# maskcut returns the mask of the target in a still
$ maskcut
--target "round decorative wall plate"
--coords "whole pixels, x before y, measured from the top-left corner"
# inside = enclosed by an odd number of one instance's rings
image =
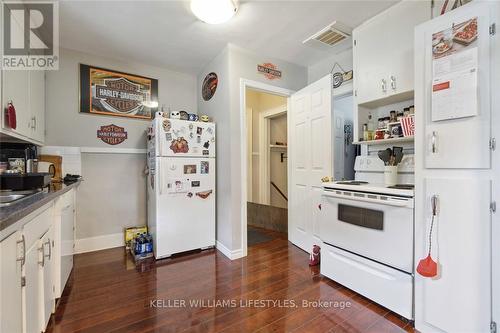
[[[205,101],[207,101],[211,99],[214,95],[216,91],[218,83],[218,77],[216,73],[212,72],[208,74],[207,74],[203,82],[202,87],[202,96]]]
[[[333,74],[333,88],[337,88],[341,86],[343,82],[343,77],[342,73],[338,72],[337,72]]]

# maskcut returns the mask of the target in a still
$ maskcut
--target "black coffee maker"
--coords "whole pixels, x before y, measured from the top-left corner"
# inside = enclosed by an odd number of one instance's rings
[[[7,169],[0,174],[0,190],[4,191],[7,190],[11,191],[24,190],[30,190],[41,189],[48,186],[51,180],[51,175],[48,173],[38,173],[38,154],[36,145],[20,143],[12,143],[2,142],[0,145],[0,162],[6,162],[10,166],[10,161],[15,160],[23,162],[24,160],[24,167],[13,170],[11,169]]]

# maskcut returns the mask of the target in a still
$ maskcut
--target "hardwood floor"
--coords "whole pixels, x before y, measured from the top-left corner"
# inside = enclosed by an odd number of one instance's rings
[[[172,259],[146,263],[136,266],[121,248],[76,255],[74,269],[56,312],[53,316],[47,332],[281,332],[392,332],[414,332],[412,326],[384,308],[319,274],[319,267],[308,267],[308,255],[290,243],[280,234],[275,234],[272,240],[249,248],[247,257],[233,262],[216,250],[189,254]],[[305,301],[331,301],[328,307],[306,307],[301,303]],[[274,306],[267,304],[249,304],[257,300],[280,302]],[[189,305],[192,300],[205,300],[205,307]],[[216,300],[228,302],[215,304]]]

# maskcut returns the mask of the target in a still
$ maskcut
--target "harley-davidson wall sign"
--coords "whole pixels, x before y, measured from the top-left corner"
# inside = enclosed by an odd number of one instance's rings
[[[282,75],[281,71],[277,69],[277,66],[271,63],[265,63],[257,65],[257,71],[265,76],[267,79],[272,80],[277,79],[281,79]]]
[[[112,124],[105,126],[101,126],[99,130],[97,130],[97,138],[101,139],[104,142],[110,145],[115,145],[119,144],[123,142],[127,139],[128,134],[123,127],[120,127]]]
[[[158,108],[158,80],[146,77],[129,74],[86,65],[80,63],[80,112],[87,113],[145,119],[152,119]]]

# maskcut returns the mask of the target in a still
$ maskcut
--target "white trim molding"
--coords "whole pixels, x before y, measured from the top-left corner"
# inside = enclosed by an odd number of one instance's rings
[[[112,248],[124,246],[124,237],[123,233],[116,233],[114,234],[103,235],[99,236],[86,238],[76,239],[75,242],[75,254],[82,253],[97,251]]]
[[[81,147],[81,153],[97,153],[118,154],[145,154],[147,153],[147,149],[139,148],[121,148],[99,147]]]
[[[216,245],[217,250],[218,250],[228,258],[232,260],[235,260],[243,257],[243,252],[241,248],[233,251],[229,249],[220,242],[218,241],[217,240]]]

